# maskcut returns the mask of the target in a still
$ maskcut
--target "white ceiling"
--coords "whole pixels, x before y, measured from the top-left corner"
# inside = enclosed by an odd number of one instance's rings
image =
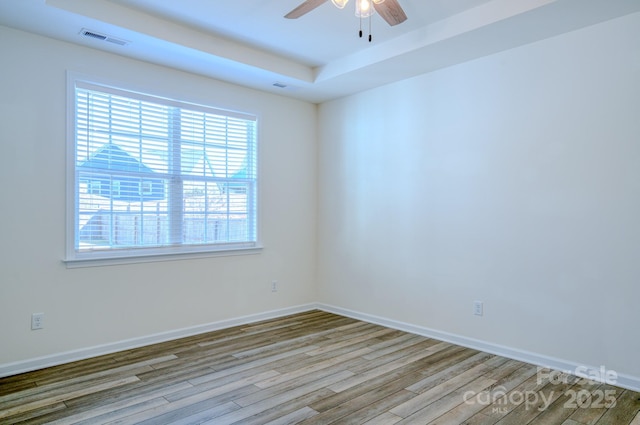
[[[399,0],[409,19],[393,28],[378,16],[372,18],[373,43],[367,42],[368,22],[364,21],[365,39],[358,38],[359,19],[354,16],[352,0],[343,11],[336,8],[329,1],[297,20],[284,19],[284,15],[298,5],[301,0],[0,0],[0,24],[83,45],[259,89],[318,103],[546,38],[630,13],[640,12],[640,0]],[[79,33],[83,28],[131,42],[125,46],[83,37]],[[275,82],[285,84],[285,88],[274,87]]]
[[[357,36],[360,21],[355,17],[354,0],[350,1],[344,10],[338,9],[329,1],[298,20],[287,20],[282,17],[304,0],[261,0],[221,1],[199,0],[110,0],[115,3],[133,8],[164,19],[173,20],[201,31],[260,48],[280,56],[295,60],[312,67],[320,66],[368,47],[368,41]],[[411,18],[402,25],[391,27],[378,16],[372,19],[372,32],[377,43],[398,36],[490,1],[484,0],[405,0],[402,5]],[[364,31],[368,33],[368,21],[364,20]]]

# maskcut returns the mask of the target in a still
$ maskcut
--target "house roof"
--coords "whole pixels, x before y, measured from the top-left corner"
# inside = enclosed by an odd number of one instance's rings
[[[113,143],[107,143],[97,151],[86,161],[77,168],[82,169],[102,169],[132,172],[155,173],[152,169],[146,166],[121,148]]]

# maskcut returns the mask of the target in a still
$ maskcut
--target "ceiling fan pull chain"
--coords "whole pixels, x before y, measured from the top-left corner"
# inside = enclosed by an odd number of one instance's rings
[[[372,40],[372,30],[371,32],[372,24],[372,18],[371,20],[372,15],[370,15],[369,18],[369,35],[368,40],[371,44]]]
[[[360,23],[359,36],[361,38],[363,37],[362,24],[362,16],[360,16],[359,19]]]

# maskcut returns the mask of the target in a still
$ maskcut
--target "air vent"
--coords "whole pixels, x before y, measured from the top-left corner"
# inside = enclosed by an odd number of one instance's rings
[[[129,41],[110,36],[94,31],[84,28],[80,31],[80,35],[97,40],[109,42],[115,44],[122,46],[128,45],[130,43]]]
[[[107,36],[106,35],[98,34],[98,33],[83,29],[81,32],[81,35],[91,38],[97,39],[100,40],[106,40],[107,38]]]
[[[297,91],[301,88],[300,87],[278,81],[272,83],[272,86],[284,91],[289,92],[293,92]]]

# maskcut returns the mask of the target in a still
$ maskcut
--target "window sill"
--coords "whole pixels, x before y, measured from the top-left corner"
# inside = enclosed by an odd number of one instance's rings
[[[68,258],[63,260],[67,268],[80,268],[106,266],[158,262],[195,259],[226,256],[251,255],[258,254],[262,251],[263,247],[259,245],[248,246],[246,245],[241,245],[237,247],[231,247],[227,246],[221,249],[195,249],[187,251],[182,251],[168,252],[165,250],[150,250],[144,253],[138,252],[98,252],[82,253],[76,254],[76,258]]]

